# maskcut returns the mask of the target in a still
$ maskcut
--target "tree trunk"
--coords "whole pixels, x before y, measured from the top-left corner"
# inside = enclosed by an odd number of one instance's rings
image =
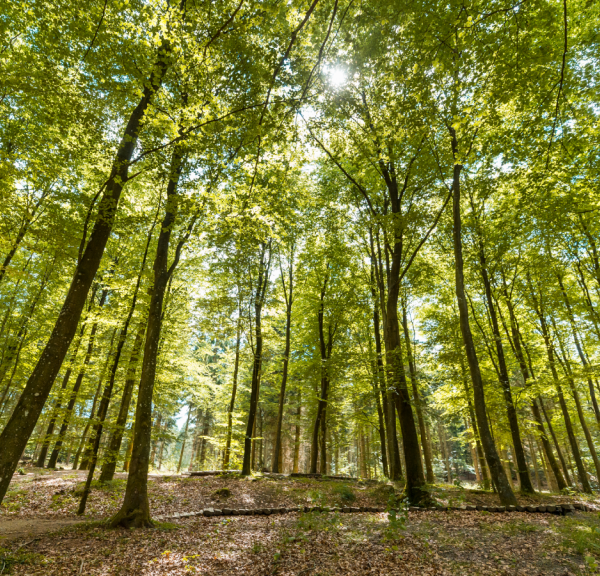
[[[386,309],[387,364],[390,368],[391,379],[388,383],[394,395],[394,400],[399,418],[402,435],[403,448],[406,470],[406,482],[404,492],[409,502],[414,505],[418,505],[428,499],[428,493],[423,490],[425,482],[421,461],[418,438],[404,371],[398,315],[398,306],[400,283],[399,277],[402,253],[402,242],[395,241],[392,254],[392,261]]]
[[[79,335],[77,339],[62,382],[61,388],[54,407],[52,413],[46,434],[43,441],[41,450],[37,461],[36,466],[40,468],[44,468],[49,445],[51,441],[55,425],[61,408],[64,392],[67,387],[81,342],[85,329],[85,323],[82,323]],[[92,295],[90,306],[94,299],[95,290]]]
[[[225,470],[229,469],[230,454],[232,434],[232,416],[235,406],[235,402],[237,390],[239,367],[241,332],[241,302],[238,308],[238,314],[236,336],[235,358],[234,365],[233,380],[231,398],[227,415],[227,424],[226,443],[223,460],[223,469]]]
[[[558,488],[561,491],[567,487],[566,483],[554,456],[552,450],[550,443],[544,429],[542,418],[537,404],[538,400],[534,399],[531,405],[532,411],[540,437],[546,456],[547,461],[557,482]]]
[[[386,425],[387,455],[389,474],[389,478],[394,481],[402,479],[402,467],[400,457],[400,452],[397,435],[396,420],[396,410],[392,391],[387,383],[389,369],[384,369],[382,348],[379,327],[379,314],[377,314],[377,324],[374,328],[376,348],[378,372],[382,389],[382,405]],[[387,277],[384,273],[378,230],[376,234],[377,246],[377,253],[376,255],[372,232],[370,232],[371,261],[375,272],[376,281],[379,291],[379,308],[381,312],[384,331],[384,341],[387,354],[389,341],[387,337],[388,325],[387,319],[385,279]]]
[[[412,348],[410,334],[407,321],[406,304],[402,299],[402,320],[407,352],[407,357],[408,361],[414,401],[421,438],[421,443],[423,450],[423,457],[425,462],[426,474],[426,479],[428,483],[433,484],[435,480],[432,466],[431,453],[427,438],[423,415],[422,404],[418,390],[417,381],[417,373]]]
[[[294,450],[294,455],[293,466],[292,473],[298,473],[299,467],[300,438],[300,420],[302,407],[299,403],[297,410],[296,417],[297,415],[297,421],[295,425]]]
[[[289,292],[286,290],[283,270],[281,270],[281,277],[283,290],[286,302],[286,319],[285,342],[285,349],[283,358],[282,377],[279,399],[278,413],[276,425],[272,467],[272,472],[277,473],[282,471],[280,459],[281,443],[281,432],[285,399],[291,341],[291,318],[293,299],[293,265],[294,251],[292,247],[288,274]]]
[[[98,326],[97,319],[92,326],[88,343],[88,347],[84,361],[72,390],[69,402],[61,426],[58,437],[48,463],[48,468],[55,468],[63,442],[65,436],[69,426],[72,413],[78,394],[80,388],[86,373],[87,367],[91,359],[94,347],[95,337]],[[100,312],[106,300],[108,289],[105,288],[102,292],[98,307]]]
[[[465,294],[463,265],[460,197],[460,176],[462,165],[455,163],[453,177],[453,232],[455,263],[455,273],[457,304],[459,310],[461,331],[472,380],[474,395],[474,406],[476,419],[481,442],[493,481],[497,487],[502,505],[517,505],[517,501],[509,484],[492,438],[487,418],[483,385],[477,356],[469,323],[468,307]],[[455,132],[451,127],[452,144],[453,154],[456,159],[458,152],[458,145]]]
[[[583,491],[587,493],[591,493],[591,487],[585,470],[583,464],[571,420],[560,383],[555,363],[555,354],[554,347],[551,340],[544,312],[542,306],[541,295],[539,303],[532,284],[529,273],[527,277],[529,283],[532,301],[534,309],[538,317],[547,355],[564,420],[572,452],[574,457]]]
[[[464,364],[464,359],[462,353],[459,353],[462,380],[468,407],[470,421],[473,428],[478,459],[481,467],[482,485],[485,490],[490,490],[490,478],[480,439],[475,413],[471,399],[467,380],[467,376]]]
[[[269,279],[271,252],[271,240],[267,243],[262,243],[257,284],[255,295],[255,346],[251,387],[251,392],[250,403],[244,448],[242,475],[247,476],[251,474],[251,462],[256,416],[259,398],[259,389],[261,376],[263,343],[261,316]]]
[[[538,491],[541,492],[542,488],[541,483],[538,467],[536,454],[532,440],[529,435],[528,441],[531,458],[534,470],[535,478]]]
[[[185,448],[188,431],[189,424],[192,410],[192,406],[190,402],[184,433],[183,437],[179,460],[178,462],[177,473],[179,474],[181,467]]]
[[[562,356],[557,353],[557,358],[562,367],[570,387],[575,403],[577,412],[582,429],[587,442],[589,451],[595,466],[597,479],[600,479],[600,462],[597,455],[592,437],[590,433],[589,428],[586,421],[578,391],[576,389],[571,366],[559,333],[553,320],[554,329]]]
[[[320,294],[320,304],[317,318],[318,320],[319,345],[321,360],[321,380],[320,393],[312,438],[310,469],[310,473],[316,473],[319,454],[319,432],[326,429],[326,415],[329,386],[329,379],[328,366],[333,345],[334,330],[330,322],[328,326],[328,340],[325,339],[324,322],[325,324],[324,311],[324,301],[327,289],[327,285],[329,278],[329,263]],[[323,462],[325,459],[326,442],[323,432],[323,439],[321,443]]]
[[[133,447],[125,496],[121,509],[110,521],[111,526],[138,527],[152,526],[148,500],[147,483],[152,425],[152,400],[156,374],[158,349],[160,340],[163,316],[163,303],[168,282],[177,266],[183,241],[179,242],[174,259],[169,268],[168,263],[170,239],[172,231],[177,219],[178,205],[178,185],[182,169],[184,151],[183,144],[177,144],[172,153],[165,211],[159,236],[154,264],[154,280],[147,324],[146,337],[134,424]]]
[[[43,201],[50,191],[51,187],[49,186],[42,194],[30,211],[27,207],[25,216],[12,246],[5,258],[3,263],[0,267],[0,283],[1,283],[5,275],[7,269],[10,263],[32,223]]]
[[[203,469],[205,461],[206,455],[207,439],[206,439],[209,434],[210,428],[210,414],[208,410],[205,411],[204,423],[202,433],[203,438],[202,439],[202,443],[200,453],[200,469]]]
[[[569,469],[561,448],[555,433],[552,425],[551,420],[545,408],[543,399],[540,395],[538,399],[547,425],[549,430],[560,461],[567,485],[574,486],[574,485],[569,474]]]
[[[112,481],[114,477],[118,457],[120,450],[134,388],[136,371],[140,360],[140,354],[145,334],[146,322],[141,321],[134,342],[128,366],[125,383],[122,394],[118,417],[104,457],[105,459],[100,476],[99,481],[104,483]]]
[[[513,305],[509,296],[508,289],[504,281],[503,291],[509,313],[511,328],[513,350],[518,361],[525,385],[530,377],[535,378],[531,368],[528,369],[523,350],[524,343],[522,337],[517,321]],[[560,490],[564,489],[567,485],[559,468],[555,458],[549,441],[544,429],[543,422],[535,397],[531,404],[532,411],[536,424],[547,458]]]
[[[561,277],[558,275],[557,277],[566,306],[576,348],[584,368],[584,371],[588,372],[587,379],[588,385],[590,392],[590,396],[596,419],[596,423],[600,426],[600,410],[597,402],[594,388],[591,376],[589,374],[590,367],[578,336],[576,328],[575,321],[570,302]],[[600,481],[600,472],[598,472],[598,477]]]
[[[521,437],[517,414],[512,395],[509,378],[499,326],[490,283],[488,275],[486,258],[484,249],[483,240],[480,235],[479,240],[479,250],[480,270],[485,289],[486,300],[496,347],[498,366],[498,374],[503,392],[509,425],[516,458],[517,471],[520,482],[520,490],[525,493],[531,494],[535,493],[528,469]]]
[[[121,194],[128,177],[130,162],[137,145],[139,133],[148,106],[159,87],[167,70],[171,47],[168,42],[163,42],[159,48],[158,57],[149,79],[145,84],[141,100],[129,118],[98,208],[98,214],[89,240],[79,259],[72,282],[53,331],[0,438],[0,444],[3,448],[0,454],[0,502],[2,501],[22,453],[42,411],[54,381],[74,336],[90,287],[98,269],[106,244],[111,233]]]
[[[15,360],[14,366],[16,370],[21,350],[26,338],[28,331],[28,325],[29,321],[33,316],[36,308],[46,287],[52,271],[52,266],[56,260],[54,259],[47,266],[42,278],[40,286],[36,294],[33,298],[21,321],[17,335],[13,341],[9,338],[9,343],[7,352],[0,364],[0,384],[8,371],[13,360]],[[0,400],[0,406],[2,406],[11,384],[12,378],[7,385],[3,394]]]

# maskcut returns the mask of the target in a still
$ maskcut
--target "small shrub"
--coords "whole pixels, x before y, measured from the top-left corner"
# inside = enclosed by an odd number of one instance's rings
[[[340,485],[333,488],[333,493],[337,495],[342,502],[350,503],[356,501],[356,496],[350,487],[346,485]]]
[[[231,490],[228,488],[224,487],[217,490],[213,493],[213,495],[220,498],[220,497],[227,498],[232,496]]]
[[[17,471],[19,475],[25,475],[26,473],[23,467],[19,467]]]
[[[395,492],[394,486],[387,484],[379,485],[370,492],[373,498],[377,501],[383,504],[387,502],[389,497]]]
[[[383,536],[385,540],[398,540],[400,537],[400,532],[404,531],[406,526],[408,502],[404,499],[398,498],[394,492],[389,496],[387,505],[388,519],[388,524],[385,529]]]

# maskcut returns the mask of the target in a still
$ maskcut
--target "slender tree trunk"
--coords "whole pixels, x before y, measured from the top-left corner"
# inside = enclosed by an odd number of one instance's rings
[[[255,295],[255,346],[251,387],[251,392],[250,403],[244,448],[242,475],[247,476],[251,474],[251,462],[256,416],[258,406],[260,381],[261,377],[263,343],[261,315],[269,279],[271,252],[271,241],[267,243],[262,243],[261,250],[258,279]]]
[[[129,467],[131,459],[132,452],[133,446],[133,441],[132,434],[134,430],[130,429],[130,434],[128,440],[127,447],[125,451],[125,456],[123,466],[123,472],[129,472]]]
[[[384,369],[379,322],[379,314],[377,314],[377,322],[374,328],[376,348],[378,372],[382,389],[382,406],[384,413],[386,426],[387,454],[389,478],[394,481],[402,479],[402,469],[396,424],[396,409],[392,390],[387,381],[390,371],[388,366]],[[370,233],[371,259],[375,273],[376,281],[379,291],[379,308],[377,312],[381,311],[384,334],[384,342],[387,355],[389,342],[387,335],[388,328],[386,302],[387,301],[384,269],[382,259],[378,230],[376,234],[377,246],[377,255],[375,251],[375,247],[372,233]],[[394,381],[390,378],[390,382]]]
[[[33,206],[32,209],[26,208],[26,213],[23,220],[16,237],[11,248],[5,257],[4,261],[0,267],[0,284],[5,276],[6,271],[26,234],[30,227],[43,201],[50,191],[50,187],[48,187]]]
[[[547,425],[549,430],[561,464],[562,470],[563,470],[566,482],[570,486],[575,486],[569,474],[569,469],[561,448],[557,438],[549,416],[545,408],[543,400],[541,396],[538,399]]]
[[[457,304],[459,310],[461,330],[472,381],[474,394],[474,405],[478,429],[483,448],[493,481],[497,487],[500,499],[503,505],[517,505],[517,501],[509,484],[492,438],[487,418],[483,385],[477,356],[469,323],[468,309],[464,286],[461,221],[460,194],[460,177],[462,165],[455,163],[453,178],[453,206],[455,270]],[[455,132],[451,127],[452,144],[453,154],[456,159],[458,152],[458,145]]]
[[[93,353],[95,340],[98,324],[96,319],[91,329],[86,355],[84,361],[72,390],[70,398],[65,415],[62,422],[58,437],[48,463],[48,468],[54,468],[58,459],[63,442],[69,426],[72,413],[78,394],[80,388],[84,378]],[[103,289],[98,307],[100,312],[106,300],[108,289]]]
[[[402,320],[407,352],[407,357],[408,361],[414,401],[421,438],[421,443],[423,450],[423,457],[425,462],[426,474],[426,481],[432,485],[435,481],[432,464],[430,448],[427,439],[422,407],[422,402],[418,391],[417,380],[417,373],[412,348],[406,310],[406,303],[402,299]]]
[[[564,420],[572,452],[574,457],[583,491],[587,493],[591,493],[591,487],[585,470],[583,464],[571,420],[560,383],[555,363],[555,354],[554,347],[551,340],[544,312],[541,306],[541,296],[539,301],[534,291],[530,276],[528,274],[528,282],[530,286],[531,297],[534,309],[538,317],[547,355]]]
[[[485,289],[486,300],[496,347],[499,379],[502,387],[510,430],[516,458],[517,471],[519,478],[521,491],[530,494],[535,492],[529,473],[525,456],[516,409],[513,401],[510,383],[498,321],[487,270],[487,264],[483,242],[480,235],[479,240],[479,250],[480,270]]]
[[[106,244],[111,233],[121,194],[128,177],[130,162],[137,145],[139,134],[146,111],[167,70],[171,47],[168,42],[163,42],[159,49],[157,61],[153,67],[149,81],[145,83],[141,100],[129,118],[98,207],[98,215],[90,237],[79,259],[70,288],[53,331],[20,397],[11,417],[0,436],[0,444],[3,448],[0,454],[0,502],[2,501],[22,453],[42,411],[54,381],[74,336],[90,287],[98,269]]]
[[[183,436],[182,444],[178,463],[177,472],[179,474],[181,467],[185,448],[188,431],[189,425],[192,410],[192,406],[190,402],[189,406],[187,418]]]
[[[96,392],[94,396],[91,413],[83,433],[83,438],[86,438],[90,428],[93,426],[93,431],[95,432],[97,425],[93,423],[97,416],[96,413],[96,409],[102,388],[102,387],[110,361],[113,356],[113,345],[117,329],[114,328],[109,347],[109,352],[99,380]],[[86,446],[81,463],[80,470],[88,470],[93,448],[93,435],[89,442],[83,442],[81,443],[75,458],[73,468],[75,469],[81,453],[81,449]]]
[[[15,370],[18,365],[19,356],[28,332],[28,326],[29,320],[33,317],[36,308],[46,287],[50,277],[55,258],[47,266],[42,278],[42,281],[38,290],[26,311],[23,318],[20,323],[19,330],[13,342],[9,344],[6,356],[2,360],[0,364],[0,384],[3,380],[8,371],[13,360],[15,360],[14,364]],[[2,406],[7,393],[10,387],[11,382],[9,381],[0,400],[0,406]]]
[[[557,358],[562,367],[570,387],[575,403],[578,416],[588,447],[591,456],[595,466],[597,479],[600,479],[600,463],[589,428],[587,424],[579,395],[575,385],[572,369],[559,333],[553,320],[554,327],[556,336],[562,356],[557,353]]]
[[[210,414],[208,410],[205,413],[204,423],[202,433],[203,436],[202,440],[202,444],[200,454],[200,468],[203,470],[206,456],[207,438],[209,434],[210,428]]]
[[[381,404],[381,398],[379,388],[376,359],[372,361],[374,377],[373,380],[373,390],[375,399],[378,418],[378,430],[381,448],[381,453],[383,472],[386,477],[389,475],[388,468],[386,448],[386,438],[384,420],[384,416]]]
[[[482,481],[482,485],[485,490],[490,490],[490,478],[480,439],[476,418],[472,402],[471,401],[463,355],[459,352],[462,380],[468,407],[470,421],[472,426],[475,439],[477,454],[481,467]]]
[[[233,380],[231,397],[227,417],[227,426],[226,443],[223,460],[223,469],[225,470],[229,469],[230,454],[232,434],[232,416],[235,406],[235,402],[237,390],[239,367],[241,332],[241,303],[238,309],[238,314],[236,336],[235,358],[234,365]]]
[[[165,211],[158,240],[154,266],[154,280],[149,310],[145,344],[136,410],[133,439],[133,447],[125,496],[121,509],[110,521],[111,526],[137,527],[152,526],[149,507],[147,487],[147,479],[150,461],[149,457],[151,442],[152,420],[152,402],[157,366],[157,356],[161,333],[165,292],[169,281],[178,263],[183,240],[179,242],[173,262],[168,266],[170,239],[177,217],[179,199],[177,190],[182,168],[184,152],[183,144],[179,144],[174,147],[171,162]]]
[[[282,285],[286,303],[286,319],[285,342],[285,349],[283,359],[282,374],[282,378],[280,390],[278,412],[275,434],[275,442],[273,454],[272,472],[278,473],[282,471],[281,463],[279,459],[281,448],[281,432],[285,399],[291,341],[291,318],[293,299],[293,265],[294,251],[292,248],[288,274],[289,292],[286,290],[283,269],[281,272]]]
[[[325,332],[324,328],[325,318],[324,302],[329,278],[329,263],[320,294],[320,304],[317,318],[318,322],[319,344],[321,360],[321,381],[320,392],[312,439],[310,467],[310,473],[316,473],[319,454],[319,434],[320,430],[325,431],[326,427],[326,415],[328,398],[329,382],[329,377],[328,366],[333,345],[333,339],[335,330],[330,323],[328,326],[328,337],[326,341],[325,336]],[[323,439],[321,443],[322,453],[322,460],[325,460],[325,450],[326,444],[323,432]]]
[[[112,481],[115,473],[117,461],[121,446],[126,424],[134,388],[136,372],[140,359],[140,354],[145,334],[146,322],[141,321],[134,342],[128,366],[125,383],[122,394],[119,412],[104,458],[105,458],[99,481],[104,483]]]
[[[530,377],[535,378],[531,366],[528,368],[523,351],[524,343],[517,321],[513,305],[511,301],[505,281],[503,287],[503,291],[509,313],[512,338],[511,342],[513,350],[519,364],[525,385]],[[543,422],[535,397],[531,403],[532,411],[549,466],[550,466],[554,475],[558,486],[560,490],[564,489],[567,485],[559,468],[555,458],[549,441],[544,429]],[[560,452],[558,457],[562,458]]]
[[[394,400],[399,418],[402,435],[403,448],[406,471],[406,482],[404,491],[409,502],[414,505],[418,505],[428,499],[428,493],[422,489],[425,483],[415,422],[405,377],[401,346],[400,330],[398,316],[398,306],[400,283],[399,277],[402,253],[402,245],[401,241],[396,241],[393,248],[386,312],[387,327],[386,334],[388,343],[386,346],[388,359],[387,363],[390,368],[391,381],[388,382],[394,395]]]
[[[40,468],[44,468],[48,449],[51,441],[56,421],[60,412],[63,398],[64,392],[67,387],[82,339],[85,329],[85,323],[82,323],[79,335],[76,341],[73,352],[67,366],[63,379],[60,391],[55,403],[46,434],[43,441],[41,450],[37,461],[36,466]],[[95,293],[94,291],[91,301],[93,302]]]
[[[553,454],[552,449],[544,428],[542,418],[537,404],[538,400],[534,399],[531,405],[532,411],[543,447],[546,454],[546,458],[549,465],[556,480],[559,490],[566,489],[567,485],[559,467]]]
[[[298,473],[299,467],[300,440],[300,425],[301,411],[302,409],[299,403],[297,410],[296,417],[297,415],[297,421],[295,425],[294,450],[294,456],[292,472],[294,473]]]
[[[535,450],[534,445],[530,436],[529,435],[528,441],[531,458],[534,470],[535,478],[538,491],[541,492],[542,488],[538,468],[537,459]]]
[[[573,337],[577,351],[584,368],[584,371],[588,372],[587,380],[590,393],[590,397],[594,411],[597,425],[600,425],[600,410],[597,402],[592,379],[589,373],[590,367],[578,336],[573,313],[570,302],[561,277],[557,276],[567,311],[573,335]],[[598,477],[600,481],[600,472],[598,472]]]

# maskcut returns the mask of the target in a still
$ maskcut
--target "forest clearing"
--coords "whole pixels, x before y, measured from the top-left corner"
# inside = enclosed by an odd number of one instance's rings
[[[285,574],[300,576],[369,574],[599,574],[600,560],[600,1],[586,0],[6,0],[0,7],[0,574]]]

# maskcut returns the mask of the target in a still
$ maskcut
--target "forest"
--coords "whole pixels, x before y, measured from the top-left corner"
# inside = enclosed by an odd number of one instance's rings
[[[600,4],[592,0],[107,0],[6,0],[0,11],[0,574],[291,574],[600,574]]]

